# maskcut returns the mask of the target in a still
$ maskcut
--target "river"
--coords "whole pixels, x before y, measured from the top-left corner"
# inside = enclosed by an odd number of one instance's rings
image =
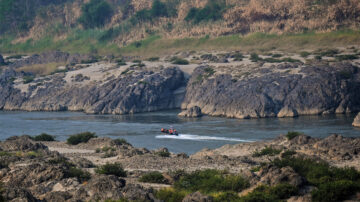
[[[289,131],[298,131],[314,137],[325,137],[334,133],[349,137],[360,137],[360,129],[353,128],[351,125],[355,115],[302,116],[295,118],[289,118],[243,119],[245,120],[206,116],[199,118],[181,118],[177,116],[178,110],[163,111],[130,115],[89,115],[79,112],[25,112],[17,111],[13,112],[5,111],[0,111],[0,141],[12,136],[25,134],[32,135],[37,135],[41,133],[47,133],[56,136],[57,140],[66,140],[69,135],[81,132],[89,131],[94,132],[99,136],[104,136],[114,138],[123,138],[132,144],[137,147],[144,147],[151,149],[162,147],[166,147],[173,152],[184,152],[190,154],[198,151],[204,148],[216,148],[226,144],[233,144],[271,139],[281,134],[285,134]],[[172,126],[180,132],[179,136],[173,136],[163,135],[159,132],[161,128],[168,128]]]

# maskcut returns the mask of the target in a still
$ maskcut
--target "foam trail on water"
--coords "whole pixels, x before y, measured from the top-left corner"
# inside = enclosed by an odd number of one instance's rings
[[[161,139],[172,139],[189,140],[198,140],[196,141],[205,140],[213,140],[228,141],[245,142],[255,142],[250,140],[246,140],[235,138],[220,137],[212,136],[203,136],[187,134],[179,134],[178,136],[172,135],[157,135],[156,138]]]

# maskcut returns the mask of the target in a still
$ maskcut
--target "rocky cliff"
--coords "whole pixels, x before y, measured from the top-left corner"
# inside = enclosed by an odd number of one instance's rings
[[[240,118],[279,117],[292,117],[300,115],[321,114],[344,113],[356,112],[360,110],[360,73],[358,67],[348,63],[317,64],[309,65],[304,65],[300,63],[290,63],[275,64],[271,65],[262,63],[258,63],[229,68],[216,68],[208,66],[201,66],[196,68],[188,83],[184,102],[182,104],[183,109],[199,106],[203,114]]]
[[[21,72],[17,72],[11,68],[4,70],[0,77],[0,109],[9,110],[23,110],[32,111],[36,110],[55,111],[67,110],[78,111],[84,111],[88,113],[104,113],[121,114],[169,109],[175,108],[179,107],[182,94],[175,95],[174,91],[184,85],[184,76],[182,71],[175,67],[150,69],[139,67],[119,67],[114,64],[94,64],[91,67],[74,71],[57,73],[43,77],[34,78],[30,75]],[[24,78],[29,79],[25,82]]]

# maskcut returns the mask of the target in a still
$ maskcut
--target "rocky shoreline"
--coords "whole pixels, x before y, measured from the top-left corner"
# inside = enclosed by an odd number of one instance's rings
[[[303,158],[326,162],[331,166],[342,168],[353,167],[360,172],[360,138],[346,138],[335,134],[323,139],[315,138],[300,134],[294,136],[282,135],[273,140],[265,142],[245,143],[234,145],[226,145],[215,150],[205,149],[192,155],[169,153],[166,147],[151,151],[144,148],[136,148],[123,141],[119,141],[108,138],[92,138],[86,143],[81,143],[77,145],[70,145],[65,142],[57,142],[35,141],[28,136],[12,137],[0,143],[1,162],[0,179],[3,185],[2,196],[8,201],[81,201],[98,200],[103,201],[107,199],[118,200],[125,197],[129,200],[152,201],[161,201],[156,196],[156,191],[172,186],[176,178],[173,173],[177,171],[190,172],[209,169],[224,170],[230,173],[240,175],[249,182],[249,187],[238,194],[242,196],[261,185],[275,186],[278,184],[287,183],[301,190],[296,196],[289,197],[288,201],[311,201],[311,187],[304,176],[298,173],[291,167],[280,168],[272,164],[277,158],[284,159],[291,152],[292,158]],[[112,175],[99,174],[95,172],[96,168],[107,163],[120,163],[127,173],[127,177],[119,177]],[[147,183],[138,181],[143,174],[159,171],[166,179],[163,183]],[[90,173],[86,178],[70,174],[69,168]],[[206,195],[193,193],[189,195],[182,200],[201,201],[196,199]],[[270,148],[278,152],[260,155],[266,148]],[[360,200],[360,190],[358,195],[346,196],[355,200]]]
[[[291,62],[283,62],[279,59],[272,59],[279,62],[266,62],[269,57],[256,62],[251,56],[242,56],[241,60],[236,58],[238,53],[219,54],[220,56],[182,54],[185,59],[198,58],[196,63],[187,65],[175,65],[171,63],[171,57],[156,62],[135,60],[131,62],[109,57],[99,59],[87,55],[71,54],[60,52],[50,52],[19,59],[11,62],[5,59],[9,65],[2,67],[0,75],[0,93],[4,96],[0,97],[0,110],[52,111],[83,111],[87,113],[104,114],[122,114],[144,112],[180,108],[184,109],[180,116],[198,117],[202,115],[221,116],[236,118],[296,117],[302,115],[315,115],[341,113],[355,113],[360,111],[360,82],[359,59],[346,62],[338,62],[329,57],[328,62],[314,60],[310,62],[298,60]],[[50,75],[36,75],[28,71],[30,66],[38,64],[45,65],[55,63],[67,64],[59,67]]]

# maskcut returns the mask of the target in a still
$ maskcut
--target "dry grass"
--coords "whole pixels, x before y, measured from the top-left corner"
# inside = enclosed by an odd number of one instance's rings
[[[17,69],[17,71],[31,72],[32,73],[38,75],[45,76],[43,75],[48,75],[54,72],[61,66],[65,66],[67,64],[63,63],[48,63],[46,64],[36,64],[28,66],[25,66]]]

